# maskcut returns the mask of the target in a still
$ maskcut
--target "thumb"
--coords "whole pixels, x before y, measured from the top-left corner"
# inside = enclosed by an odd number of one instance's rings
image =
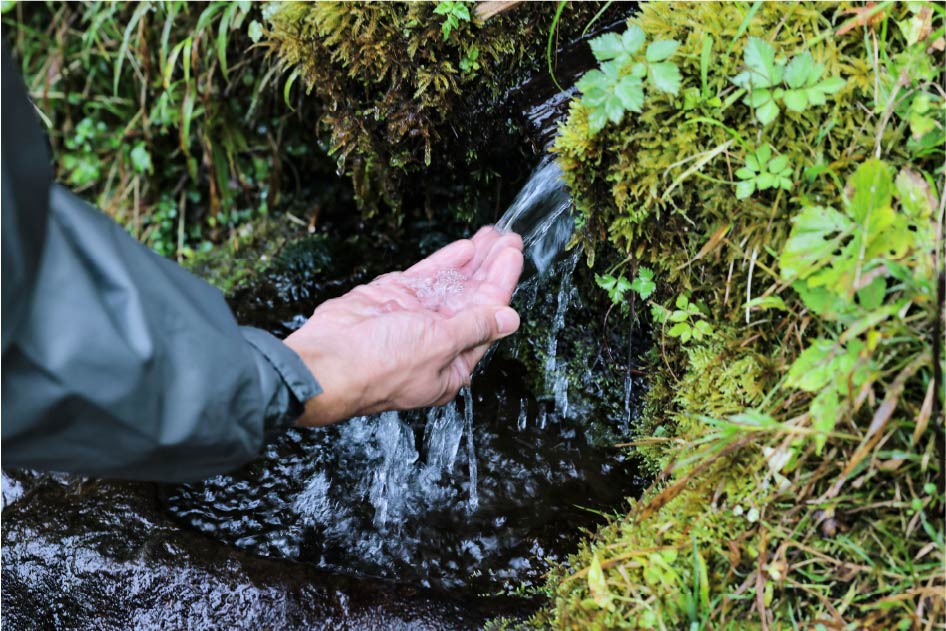
[[[466,309],[446,320],[446,329],[452,340],[454,352],[458,354],[469,349],[489,343],[511,334],[518,329],[520,322],[519,314],[513,309],[507,306],[495,305],[476,305]]]

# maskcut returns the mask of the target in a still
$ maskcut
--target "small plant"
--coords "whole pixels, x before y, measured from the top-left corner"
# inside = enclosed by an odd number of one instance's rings
[[[478,63],[479,51],[478,47],[472,45],[466,52],[464,56],[460,61],[459,66],[462,72],[466,74],[472,74],[480,69],[480,64]]]
[[[825,105],[828,95],[838,92],[847,82],[841,77],[821,78],[825,69],[824,64],[816,63],[810,52],[806,51],[795,56],[787,65],[785,58],[777,58],[775,48],[765,40],[751,36],[744,51],[744,63],[747,69],[733,78],[732,82],[747,91],[746,103],[754,110],[757,119],[764,127],[774,121],[780,112],[779,100],[787,109],[797,112],[805,111],[809,105]]]
[[[666,334],[671,337],[679,338],[684,345],[692,339],[699,341],[703,339],[714,335],[713,327],[706,319],[706,309],[697,304],[692,302],[686,294],[681,294],[676,298],[675,305],[676,309],[672,311],[658,304],[652,305],[652,315],[654,320],[662,324],[669,322],[675,323]]]
[[[594,56],[601,64],[599,69],[589,71],[575,84],[583,94],[581,102],[589,108],[589,130],[592,135],[603,129],[608,122],[619,123],[627,111],[641,112],[645,101],[644,84],[645,78],[651,88],[674,95],[678,94],[681,82],[681,74],[675,63],[667,61],[677,50],[679,43],[675,40],[657,40],[648,45],[643,60],[637,54],[645,42],[646,35],[640,27],[633,25],[621,35],[609,33],[593,39],[590,43]]]
[[[792,169],[789,164],[788,157],[784,155],[773,156],[771,145],[765,144],[760,147],[753,153],[746,155],[745,166],[736,171],[736,175],[741,181],[736,188],[736,195],[738,199],[744,199],[749,197],[757,190],[766,190],[772,188],[780,188],[789,191],[792,187]]]
[[[434,14],[444,16],[444,20],[441,26],[444,40],[448,40],[453,30],[458,28],[461,20],[468,22],[470,21],[470,14],[465,2],[461,1],[445,0],[438,3],[434,10]]]
[[[636,277],[633,281],[628,281],[623,274],[617,277],[613,276],[613,272],[608,274],[595,276],[597,285],[606,291],[612,304],[620,307],[625,314],[628,309],[625,295],[628,290],[632,291],[644,300],[650,297],[656,288],[656,284],[653,280],[654,274],[652,269],[641,266]]]

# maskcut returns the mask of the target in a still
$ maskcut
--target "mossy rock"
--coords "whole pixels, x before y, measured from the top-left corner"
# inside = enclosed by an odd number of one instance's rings
[[[324,138],[341,171],[351,175],[360,205],[368,214],[384,208],[429,207],[436,200],[451,199],[459,212],[471,213],[464,190],[490,186],[519,160],[509,158],[530,150],[523,134],[523,113],[510,111],[504,102],[507,92],[534,71],[544,71],[547,40],[557,10],[554,3],[523,3],[484,22],[475,17],[472,3],[456,3],[469,19],[460,19],[447,36],[443,27],[446,17],[437,13],[438,2],[349,3],[322,2],[318,3],[286,3],[272,14],[269,42],[289,76],[288,91],[298,77],[306,92],[297,91],[296,102],[305,107],[318,138]],[[557,24],[556,41],[575,39],[600,8],[599,3],[569,3]],[[628,7],[609,8],[607,18],[627,13]]]
[[[937,294],[933,252],[942,250],[941,210],[943,163],[941,10],[928,4],[861,6],[830,3],[648,3],[628,23],[652,42],[677,41],[669,61],[679,70],[679,89],[648,89],[640,114],[612,109],[604,123],[591,87],[575,101],[554,147],[583,220],[581,242],[591,256],[607,240],[628,256],[629,270],[644,264],[656,270],[657,290],[650,302],[674,311],[674,296],[698,305],[711,334],[685,341],[673,334],[674,322],[656,322],[648,372],[652,375],[636,442],[658,481],[627,514],[596,534],[547,584],[554,602],[534,622],[559,628],[915,628],[943,623],[946,612],[943,584],[943,428],[930,423],[943,399],[935,390],[945,360],[941,343],[943,291]],[[733,80],[747,70],[747,47],[773,48],[772,64],[784,69],[808,52],[835,90],[819,105],[787,108],[788,82],[769,87],[780,111],[759,114],[763,101]],[[816,304],[812,291],[829,291],[811,281],[787,268],[811,265],[829,279],[835,265],[850,258],[852,271],[838,293],[840,310]],[[877,238],[877,253],[860,256],[845,244],[812,256],[811,249],[869,234],[873,225],[862,208],[876,209],[894,227]],[[786,185],[742,187],[761,146],[784,163]],[[850,231],[824,232],[805,244],[803,227],[833,216],[856,217]],[[874,264],[881,280],[869,297],[857,261]],[[896,245],[901,228],[912,232],[909,248]],[[851,365],[843,367],[832,358],[850,348]],[[645,47],[639,45],[630,62],[644,63]],[[785,252],[802,242],[806,258]]]

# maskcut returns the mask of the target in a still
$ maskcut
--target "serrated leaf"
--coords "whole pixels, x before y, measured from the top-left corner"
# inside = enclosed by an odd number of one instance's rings
[[[789,280],[796,277],[804,278],[817,269],[840,247],[843,238],[853,230],[854,225],[847,216],[830,207],[805,207],[793,220],[792,230],[780,256],[779,262],[782,279]]]
[[[779,155],[770,160],[767,165],[767,170],[771,173],[776,174],[780,173],[788,167],[788,157],[785,155]]]
[[[594,88],[599,88],[606,80],[604,74],[598,69],[587,71],[576,83],[576,87],[584,94],[586,94]]]
[[[647,65],[641,62],[638,62],[633,65],[631,69],[630,74],[635,77],[641,78],[641,79],[645,77],[647,73]]]
[[[663,92],[677,95],[679,91],[680,85],[682,80],[680,72],[676,65],[670,62],[651,63],[649,70],[649,80],[657,89]]]
[[[686,322],[689,318],[689,314],[684,310],[675,310],[669,314],[669,320],[672,322]]]
[[[679,309],[686,309],[689,304],[689,300],[687,296],[683,294],[679,294],[675,301],[675,306]]]
[[[756,109],[756,117],[765,127],[776,119],[779,113],[779,108],[775,102],[770,100],[770,101]]]
[[[828,94],[833,94],[841,90],[847,83],[845,79],[840,77],[831,77],[819,82],[816,86],[820,92]]]
[[[754,179],[753,180],[749,180],[738,183],[736,187],[736,195],[737,199],[745,199],[751,196],[755,191],[756,186]]]
[[[621,37],[615,33],[607,33],[593,39],[589,42],[594,57],[599,61],[604,61],[616,58],[625,55],[625,48]]]
[[[760,166],[760,171],[763,171],[762,166],[768,163],[772,156],[772,150],[771,146],[767,144],[763,144],[757,149],[755,154],[757,159]]]
[[[766,190],[774,187],[775,183],[775,177],[770,173],[766,172],[758,175],[755,180],[757,188],[760,190]]]
[[[809,103],[806,90],[787,90],[783,96],[783,101],[787,109],[796,112],[801,112],[805,110]]]
[[[751,86],[757,88],[764,88],[776,85],[781,80],[781,68],[777,67],[775,61],[775,49],[766,41],[757,37],[750,37],[744,51],[744,62],[750,74],[748,81]]]
[[[667,59],[674,54],[680,45],[678,41],[674,40],[659,40],[653,42],[647,47],[646,56],[646,60],[651,63],[663,61]]]
[[[835,377],[836,357],[840,351],[839,345],[828,339],[816,339],[795,360],[789,370],[786,380],[786,386],[812,392],[819,391],[831,382]]]
[[[805,86],[809,83],[809,79],[815,67],[815,63],[813,57],[809,51],[806,51],[796,56],[786,65],[784,73],[784,80],[790,88],[801,88]]]
[[[643,44],[645,40],[645,34],[641,28],[636,25],[632,25],[622,34],[622,42],[625,52],[630,55],[636,52]]]
[[[643,107],[644,99],[643,84],[639,78],[632,76],[626,76],[619,81],[615,88],[615,93],[626,110],[636,112],[641,112]]]
[[[638,271],[638,276],[645,280],[652,280],[654,276],[654,272],[649,268],[645,266],[641,266]]]
[[[613,289],[616,284],[617,280],[611,275],[600,275],[596,274],[595,277],[596,284],[601,288],[607,291]]]
[[[595,134],[602,130],[606,125],[608,121],[608,118],[604,108],[594,108],[589,111],[588,118],[588,124],[590,133]]]
[[[625,109],[621,99],[617,94],[611,94],[604,104],[604,109],[609,120],[613,123],[617,124],[622,120]]]
[[[754,178],[757,172],[748,167],[741,167],[734,173],[737,177],[743,180],[749,180]]]

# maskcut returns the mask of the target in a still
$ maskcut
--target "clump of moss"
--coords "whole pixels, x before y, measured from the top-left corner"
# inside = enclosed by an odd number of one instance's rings
[[[943,239],[942,10],[930,4],[859,6],[807,3],[650,3],[628,23],[631,36],[594,43],[601,60],[626,59],[585,84],[583,97],[574,101],[555,148],[583,219],[583,242],[590,253],[606,238],[633,261],[655,267],[653,375],[637,442],[658,480],[629,513],[601,531],[548,582],[554,603],[535,620],[561,628],[929,628],[946,620],[942,416]],[[640,79],[666,60],[680,76],[639,98]],[[820,84],[829,96],[790,94]],[[703,322],[700,340],[688,335],[697,321]],[[654,53],[639,43],[644,38],[659,45]],[[745,80],[763,67],[769,78]],[[675,77],[665,66],[660,78]]]
[[[501,108],[503,95],[529,71],[544,63],[547,37],[555,15],[555,4],[526,2],[482,23],[471,13],[472,3],[439,3],[459,6],[469,19],[456,18],[451,29],[443,28],[446,17],[438,11],[438,3],[359,3],[322,2],[318,3],[285,3],[271,17],[270,44],[288,75],[288,90],[298,76],[306,88],[303,100],[313,109],[318,135],[324,137],[341,170],[351,175],[359,202],[369,213],[384,205],[399,209],[407,195],[422,198],[434,194],[434,183],[406,176],[437,168],[436,189],[449,185],[449,173],[463,173],[456,185],[471,187],[471,174],[482,187],[490,175],[478,155],[496,150],[488,144],[507,134],[483,131],[505,129],[510,118]],[[568,6],[558,34],[562,38],[574,37],[599,8],[590,4]],[[521,150],[511,143],[506,152]]]

